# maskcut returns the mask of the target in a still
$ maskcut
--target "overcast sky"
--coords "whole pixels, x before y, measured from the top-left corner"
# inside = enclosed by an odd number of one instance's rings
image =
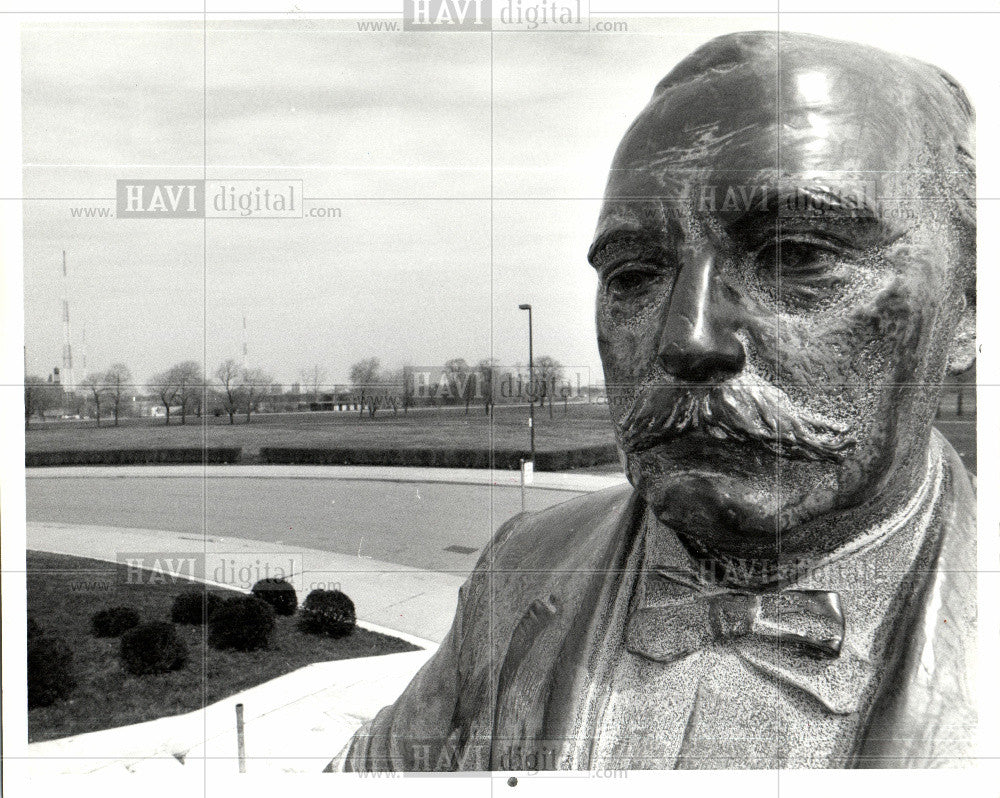
[[[530,301],[535,307],[535,353],[552,355],[567,365],[599,367],[593,320],[594,275],[585,260],[614,146],[662,76],[681,58],[708,38],[730,31],[774,28],[772,17],[667,20],[631,19],[628,34],[496,34],[491,41],[485,34],[358,33],[354,21],[240,21],[211,23],[205,39],[200,22],[28,25],[23,36],[25,331],[29,372],[45,374],[61,362],[61,251],[67,251],[74,350],[80,372],[84,328],[88,372],[124,360],[141,380],[181,359],[205,359],[209,372],[225,357],[240,357],[243,315],[247,317],[249,360],[288,383],[318,363],[330,381],[345,381],[351,362],[372,355],[387,364],[438,364],[453,356],[473,361],[491,354],[503,363],[527,362],[526,319],[516,304]],[[70,207],[113,207],[114,187],[118,178],[200,178],[207,158],[207,177],[301,179],[310,206],[339,207],[340,219],[176,220],[73,219]],[[782,26],[855,38],[934,60],[968,84],[978,75],[954,46],[945,50],[935,21],[913,22],[910,29],[869,16],[863,32],[849,19],[807,17]]]

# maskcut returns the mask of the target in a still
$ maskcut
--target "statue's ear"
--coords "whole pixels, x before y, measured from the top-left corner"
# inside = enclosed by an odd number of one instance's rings
[[[961,309],[956,328],[949,351],[947,372],[949,377],[955,377],[968,371],[974,365],[976,356],[976,314],[974,302],[970,302],[963,296]]]

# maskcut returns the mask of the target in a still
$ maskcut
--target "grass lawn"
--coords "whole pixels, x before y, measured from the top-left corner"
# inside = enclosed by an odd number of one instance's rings
[[[95,428],[93,421],[33,423],[26,435],[26,451],[192,446],[243,446],[243,463],[255,463],[260,446],[353,446],[373,448],[489,448],[491,427],[481,407],[472,406],[467,416],[462,408],[413,408],[405,415],[382,410],[372,419],[353,413],[316,412],[254,415],[248,425],[243,419],[230,426],[227,418],[192,418],[187,425],[172,423],[168,428],[162,419],[124,419],[118,428],[106,426]],[[540,451],[587,446],[614,442],[607,404],[569,404],[566,411],[556,402],[551,419],[548,408],[535,410],[536,446]],[[974,398],[967,399],[964,415],[956,416],[953,398],[946,398],[936,425],[953,444],[970,470],[976,471],[975,423],[976,411]],[[496,449],[528,448],[527,407],[497,407],[494,414],[493,445]],[[617,463],[583,470],[604,473],[619,472]]]
[[[177,625],[188,648],[188,662],[182,669],[168,674],[138,677],[130,674],[120,665],[118,638],[96,638],[90,634],[91,615],[101,608],[122,605],[137,609],[143,621],[170,620],[170,609],[175,596],[193,586],[182,579],[171,585],[119,585],[115,564],[70,556],[28,551],[27,556],[27,612],[47,633],[62,637],[72,649],[77,685],[67,698],[47,707],[29,710],[29,743],[126,725],[191,711],[312,663],[416,650],[415,646],[398,639],[357,628],[347,638],[337,639],[298,632],[294,617],[278,616],[270,650],[243,653],[211,649],[204,642],[205,629],[200,626]]]
[[[162,419],[123,419],[118,429],[107,425],[96,429],[94,421],[33,422],[26,435],[26,451],[186,446],[233,446],[243,446],[243,462],[254,462],[260,446],[351,446],[381,448],[489,448],[492,425],[480,406],[472,406],[467,416],[462,407],[410,409],[407,414],[379,411],[375,418],[361,417],[356,413],[310,412],[254,415],[248,425],[242,418],[231,426],[226,418],[190,418],[185,426],[173,420],[169,428]],[[607,405],[570,404],[566,410],[557,403],[550,418],[548,408],[535,410],[536,449],[551,450],[614,442]],[[528,407],[496,407],[492,432],[495,449],[527,448],[529,443]]]

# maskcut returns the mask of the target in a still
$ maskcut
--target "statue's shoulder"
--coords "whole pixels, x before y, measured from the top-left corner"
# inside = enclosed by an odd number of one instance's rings
[[[616,531],[624,516],[630,513],[636,500],[635,491],[629,483],[623,484],[573,498],[540,511],[524,512],[514,516],[500,526],[490,544],[484,549],[477,567],[511,569],[517,570],[554,568],[579,561],[590,553],[604,551],[604,545]]]
[[[974,753],[978,722],[973,680],[977,662],[977,600],[976,495],[970,475],[952,446],[935,429],[933,442],[940,447],[944,468],[944,490],[936,521],[941,531],[937,560],[923,588],[910,599],[897,625],[904,630],[891,678],[887,678],[858,746],[856,764],[860,767],[951,767],[967,761]]]
[[[976,534],[977,488],[975,475],[969,472],[951,443],[935,428],[932,433],[935,442],[940,448],[947,485],[947,495],[945,503],[945,523],[947,531],[944,543],[946,556],[952,559],[959,558],[962,562],[962,567],[971,571],[976,570]]]
[[[595,576],[605,572],[615,555],[638,529],[643,505],[630,484],[624,484],[577,497],[540,511],[518,514],[501,525],[491,542],[485,547],[475,568],[460,590],[459,628],[465,641],[507,640],[515,624],[537,599],[553,595],[565,597],[580,594]]]

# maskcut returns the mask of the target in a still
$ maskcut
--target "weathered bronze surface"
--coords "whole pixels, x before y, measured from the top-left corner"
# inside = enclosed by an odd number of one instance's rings
[[[401,697],[356,736],[342,763],[350,770],[467,770],[586,768],[922,767],[966,764],[974,752],[976,716],[968,674],[975,655],[975,496],[968,476],[950,445],[931,427],[942,382],[970,366],[974,357],[975,243],[973,111],[958,83],[933,66],[864,46],[798,34],[759,32],[720,37],[695,51],[665,77],[618,147],[589,259],[600,275],[596,323],[613,419],[631,483],[504,523],[463,589],[452,631]]]

